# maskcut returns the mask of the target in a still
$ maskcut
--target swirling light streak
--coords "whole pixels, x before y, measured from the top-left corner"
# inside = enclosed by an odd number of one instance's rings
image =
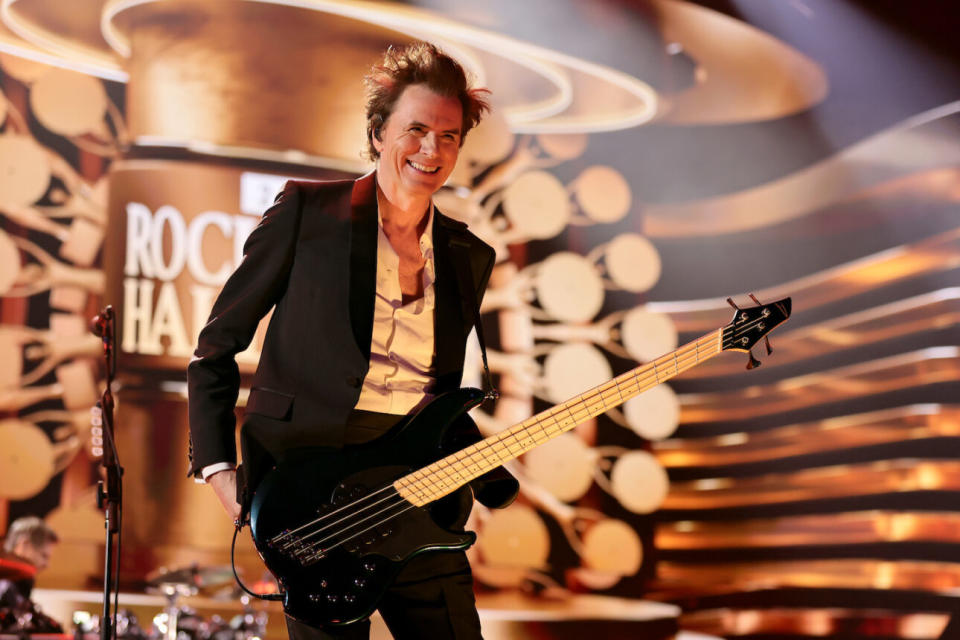
[[[118,66],[71,47],[56,39],[45,36],[42,32],[18,20],[10,8],[19,0],[3,0],[0,4],[0,19],[6,28],[27,43],[39,48],[34,49],[0,38],[0,52],[27,59],[39,63],[70,70],[108,80],[125,83],[130,76]]]
[[[453,22],[434,15],[370,3],[342,3],[329,0],[244,0],[325,12],[390,28],[412,36],[444,39],[454,44],[464,43],[490,54],[502,57],[537,74],[557,88],[556,96],[548,100],[504,111],[512,129],[518,133],[579,133],[616,130],[640,125],[652,119],[657,109],[657,95],[649,85],[624,73],[561,53],[504,36]],[[628,113],[594,117],[589,120],[572,120],[561,115],[573,102],[574,88],[566,69],[580,73],[617,87],[638,100],[638,106]],[[107,3],[101,15],[101,31],[106,42],[122,57],[129,57],[131,53],[129,43],[114,23],[117,15],[135,7],[156,2],[156,0],[115,0]],[[480,78],[484,77],[482,71],[475,68],[475,59],[468,55],[462,58]],[[546,119],[559,115],[560,121],[552,123]]]

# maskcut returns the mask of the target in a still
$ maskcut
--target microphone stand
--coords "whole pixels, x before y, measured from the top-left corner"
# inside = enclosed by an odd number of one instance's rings
[[[115,632],[115,615],[110,602],[111,587],[115,584],[119,593],[119,552],[114,565],[114,535],[119,541],[122,516],[122,481],[123,469],[120,465],[118,453],[114,437],[114,401],[111,389],[116,370],[116,351],[115,315],[111,305],[107,305],[90,323],[92,333],[102,338],[106,368],[106,385],[98,406],[102,425],[104,449],[101,462],[106,471],[106,479],[98,481],[97,494],[97,507],[104,509],[106,534],[103,607],[101,622],[101,640],[111,640]],[[93,422],[95,427],[97,421],[95,416]]]

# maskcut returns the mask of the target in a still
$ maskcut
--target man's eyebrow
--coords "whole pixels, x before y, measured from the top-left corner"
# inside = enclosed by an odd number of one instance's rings
[[[443,133],[452,133],[457,135],[461,134],[461,127],[455,127],[457,128],[443,130]],[[419,126],[425,128],[430,128],[427,124],[415,120],[410,122],[409,126]]]

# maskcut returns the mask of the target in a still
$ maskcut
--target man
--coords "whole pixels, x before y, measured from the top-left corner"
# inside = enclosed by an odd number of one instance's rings
[[[433,207],[431,198],[452,172],[465,137],[487,108],[481,90],[471,89],[460,65],[430,44],[416,43],[402,49],[390,49],[366,78],[368,154],[377,162],[376,171],[357,180],[322,183],[289,182],[245,244],[244,258],[219,295],[188,370],[192,475],[202,475],[235,520],[267,468],[285,452],[308,446],[337,448],[373,440],[438,394],[459,388],[466,340],[496,256],[491,248]],[[469,567],[462,551],[420,555],[410,562],[381,603],[380,611],[396,638],[480,638]],[[251,389],[241,434],[243,461],[240,483],[234,465],[234,407],[240,382],[234,355],[249,345],[259,320],[273,307],[273,313]],[[472,484],[476,497],[489,506],[507,506],[516,495],[517,482],[501,470]],[[348,638],[368,636],[368,622],[322,631],[288,619],[288,629],[292,638]],[[461,438],[461,447],[480,437],[472,423]],[[473,291],[462,291],[460,281],[474,282]],[[465,255],[452,249],[453,243],[467,248]]]
[[[0,579],[0,608],[7,607],[16,610],[30,610],[30,597],[34,582],[34,575],[48,567],[53,548],[59,541],[57,534],[38,517],[25,517],[15,520],[9,527],[4,543],[4,557],[0,558],[0,568],[16,574],[19,578],[14,580]]]

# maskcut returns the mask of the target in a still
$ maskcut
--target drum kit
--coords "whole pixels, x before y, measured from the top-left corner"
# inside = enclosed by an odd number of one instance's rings
[[[163,611],[154,616],[151,633],[140,636],[156,640],[246,640],[263,639],[266,633],[267,615],[265,611],[255,611],[251,604],[250,596],[242,592],[236,584],[230,567],[201,567],[195,565],[173,570],[162,568],[147,577],[147,592],[165,596],[167,602]],[[193,596],[201,593],[210,594],[214,599],[240,601],[243,607],[242,612],[227,620],[218,615],[205,619],[192,608],[178,604],[179,598]],[[118,636],[120,631],[118,613]]]
[[[155,615],[149,628],[144,628],[135,614],[127,608],[119,609],[116,616],[116,638],[126,640],[261,640],[266,637],[267,613],[252,606],[250,597],[237,587],[230,567],[203,567],[194,565],[175,569],[162,568],[147,576],[146,593],[163,596],[166,602],[163,610]],[[0,552],[0,640],[7,637],[21,638],[43,633],[45,637],[99,638],[100,618],[82,611],[74,614],[72,636],[62,635],[64,630],[59,623],[43,613],[27,598],[4,595],[2,587],[32,580],[35,572],[32,566],[11,555]],[[181,602],[183,598],[200,595],[223,603],[240,600],[243,610],[228,620],[217,614],[206,618]],[[275,588],[275,583],[254,583],[253,589],[266,593]]]

